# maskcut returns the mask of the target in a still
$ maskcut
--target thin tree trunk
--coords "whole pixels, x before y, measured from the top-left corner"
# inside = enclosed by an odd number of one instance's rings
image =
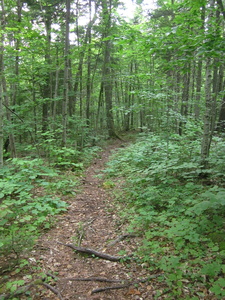
[[[3,110],[3,96],[2,81],[3,67],[3,38],[1,39],[0,52],[0,169],[3,165],[3,147],[4,143],[3,136],[3,119],[4,115]]]
[[[187,71],[184,76],[184,86],[182,94],[181,114],[182,117],[187,117],[188,113],[188,102],[189,98],[190,82],[190,64],[189,62],[186,68],[185,68]],[[179,126],[179,135],[182,135],[184,121],[180,121]]]
[[[56,64],[55,79],[55,83],[54,92],[52,108],[52,116],[54,123],[54,128],[55,126],[56,111],[57,105],[58,90],[59,86],[59,74],[60,70],[59,63],[58,51],[58,47],[56,45]]]
[[[109,8],[106,0],[102,0],[102,11],[103,15],[104,31],[105,29],[104,36],[105,40],[104,41],[104,48],[103,46],[104,52],[104,63],[103,67],[102,78],[105,95],[106,117],[107,126],[109,137],[114,138],[112,137],[117,137],[117,136],[114,129],[114,121],[112,108],[112,97],[113,83],[111,67],[111,60],[112,42],[106,37],[109,37],[111,28],[111,1],[109,1]]]
[[[4,36],[5,35],[1,34],[0,45],[0,168],[3,167],[3,147],[4,143],[3,128],[3,120],[4,116],[3,109],[3,93],[2,80],[4,68],[3,58],[4,48]],[[1,28],[4,28],[5,23],[4,6],[4,0],[1,0]]]
[[[87,65],[87,81],[86,86],[87,90],[86,103],[86,123],[88,127],[90,124],[90,108],[91,90],[91,27],[90,29],[88,25],[88,33],[87,31],[88,39],[88,48]],[[89,24],[91,24],[91,12],[92,14],[91,5],[91,0],[89,0]]]
[[[44,100],[42,107],[42,131],[43,133],[47,131],[48,125],[48,115],[49,101],[52,97],[52,85],[51,81],[52,81],[51,71],[48,71],[46,76],[44,85],[42,91],[42,96]],[[46,42],[45,59],[47,66],[49,67],[51,63],[50,53],[51,43],[51,20],[49,15],[47,15],[45,19],[46,38]]]
[[[207,54],[206,61],[206,71],[205,94],[205,110],[204,121],[203,134],[201,148],[201,154],[202,168],[206,168],[208,164],[208,160],[210,149],[211,142],[213,134],[215,120],[216,116],[215,117],[216,112],[215,108],[216,94],[212,94],[212,90],[216,92],[217,88],[217,84],[215,80],[213,80],[213,75],[215,79],[217,76],[217,69],[215,69],[213,60],[210,56],[210,54]],[[214,8],[215,0],[210,0],[209,6],[208,25],[209,33],[214,36],[218,29],[216,25],[215,27]]]
[[[91,35],[91,29],[93,25],[97,19],[97,14],[95,13],[92,19],[90,19],[88,24],[84,40],[82,49],[80,52],[79,61],[77,71],[75,77],[75,79],[74,88],[73,88],[75,96],[74,97],[74,105],[75,105],[77,97],[79,85],[80,81],[81,83],[82,75],[83,63],[87,46],[88,46],[88,52],[90,48],[89,40]],[[82,94],[81,96],[80,111],[80,115],[82,116],[83,114],[82,110],[83,112]],[[78,42],[79,40],[79,35],[77,32],[78,36]],[[79,32],[79,30],[76,31]]]
[[[201,96],[202,78],[202,59],[200,56],[197,66],[197,70],[196,87],[196,98],[194,110],[195,115],[195,119],[197,120],[199,119],[200,111],[200,104]],[[204,31],[205,24],[204,26],[205,20],[205,5],[202,6],[201,16],[201,20],[202,24],[200,29],[203,31]]]
[[[96,128],[98,128],[102,129],[103,127],[103,90],[104,90],[103,86],[103,82],[101,82],[99,94],[98,99],[98,104],[96,120]],[[99,128],[98,126],[99,124]]]
[[[211,89],[212,87],[212,71],[213,67],[212,64],[212,60],[209,56],[206,61],[206,73],[205,94],[206,100],[205,104],[206,108],[204,118],[203,139],[202,137],[201,154],[202,164],[204,168],[207,167],[207,159],[209,155],[211,137],[212,131],[211,133],[212,111],[212,100],[213,102]]]
[[[1,50],[0,48],[1,56],[1,67],[0,65],[1,70],[0,74],[1,74],[1,92],[2,98],[1,100],[2,102],[4,98],[4,100],[6,108],[6,117],[10,124],[12,122],[11,111],[8,109],[10,105],[10,103],[7,88],[6,80],[4,74],[4,36],[2,33],[1,46]],[[11,132],[9,135],[9,144],[11,155],[11,157],[16,157],[16,152],[15,141],[13,133]],[[5,26],[5,17],[4,0],[2,0],[1,3],[1,8],[2,12],[1,21],[2,28],[6,27]],[[3,118],[0,123],[3,125]],[[3,134],[3,128],[2,129],[2,136]]]
[[[68,116],[68,112],[69,92],[69,44],[69,37],[70,17],[70,0],[66,0],[66,27],[65,46],[65,54],[64,52],[65,57],[65,61],[64,80],[64,91],[63,102],[62,113],[63,125],[62,146],[66,146],[67,140],[67,130]]]

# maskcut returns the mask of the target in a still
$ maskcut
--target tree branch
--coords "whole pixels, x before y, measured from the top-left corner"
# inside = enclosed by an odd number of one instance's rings
[[[92,249],[81,247],[76,246],[72,244],[66,244],[59,242],[58,243],[60,244],[69,247],[78,252],[90,255],[93,255],[100,258],[111,261],[117,262],[123,259],[126,259],[130,257],[128,256],[116,256],[118,257],[113,256],[100,252],[97,251]]]
[[[151,276],[150,276],[146,278],[134,281],[128,282],[124,284],[113,286],[110,287],[110,286],[105,287],[101,288],[94,289],[91,294],[102,292],[109,290],[114,290],[118,289],[127,288],[130,286],[137,284],[146,282],[154,278],[156,278],[163,275],[164,274],[156,274]]]

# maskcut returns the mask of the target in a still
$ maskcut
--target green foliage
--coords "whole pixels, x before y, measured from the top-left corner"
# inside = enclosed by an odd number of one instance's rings
[[[177,298],[184,298],[185,289],[189,289],[189,295],[200,294],[203,284],[219,299],[223,299],[224,295],[224,257],[225,241],[224,237],[225,195],[224,182],[221,170],[225,167],[225,160],[221,153],[225,142],[219,138],[214,139],[212,143],[213,150],[209,162],[209,169],[205,172],[203,178],[199,157],[200,142],[195,138],[197,131],[189,124],[186,129],[186,136],[171,135],[167,136],[145,135],[133,145],[125,149],[121,149],[112,159],[105,170],[106,177],[123,176],[126,180],[127,186],[124,186],[124,194],[121,201],[126,203],[126,207],[123,207],[123,213],[130,223],[130,231],[134,231],[143,235],[142,245],[137,249],[137,253],[149,266],[149,270],[162,269],[165,274],[165,280],[171,299]],[[207,283],[203,279],[207,277]]]
[[[61,170],[63,169],[75,171],[79,171],[83,170],[84,166],[90,163],[91,160],[98,155],[101,150],[101,148],[97,146],[90,146],[89,144],[86,146],[83,145],[83,148],[79,150],[78,149],[77,145],[70,142],[70,146],[64,147],[61,146],[60,141],[61,129],[59,129],[54,131],[50,130],[40,134],[39,141],[38,145],[34,146],[32,145],[26,147],[26,151],[31,154],[36,152],[38,148],[39,155],[44,157],[47,159],[50,166]]]
[[[30,248],[38,234],[39,229],[48,229],[52,223],[52,216],[60,213],[66,210],[67,204],[53,193],[48,193],[44,187],[56,177],[60,177],[55,170],[45,166],[44,162],[40,159],[29,160],[29,159],[18,159],[13,159],[0,170],[0,197],[1,201],[0,224],[0,233],[1,237],[0,252],[2,254],[8,254],[12,252],[19,256],[21,252]]]

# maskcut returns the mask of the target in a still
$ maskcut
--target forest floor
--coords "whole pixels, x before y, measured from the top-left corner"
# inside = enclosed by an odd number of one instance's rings
[[[85,172],[81,181],[80,191],[74,196],[66,196],[66,200],[69,204],[68,211],[64,214],[59,216],[54,227],[40,237],[34,249],[31,253],[30,261],[32,261],[40,267],[40,271],[47,275],[51,278],[50,283],[54,290],[42,285],[32,289],[32,299],[40,299],[47,300],[54,299],[73,300],[77,299],[84,300],[96,300],[149,299],[153,299],[156,292],[164,288],[156,281],[157,274],[149,274],[148,270],[136,262],[131,260],[120,261],[116,262],[98,258],[80,253],[62,244],[70,244],[77,245],[117,257],[122,253],[125,255],[131,255],[135,251],[140,240],[140,237],[124,237],[127,234],[125,222],[119,217],[117,205],[113,202],[113,190],[104,186],[104,179],[100,176],[109,157],[112,153],[121,147],[121,141],[116,140],[100,153],[99,157],[95,159]],[[149,281],[136,283],[140,279],[145,279],[149,276],[154,277]],[[121,184],[119,179],[115,182],[117,190]],[[108,289],[108,287],[118,287],[118,289]],[[97,289],[102,289],[102,291],[94,292]]]

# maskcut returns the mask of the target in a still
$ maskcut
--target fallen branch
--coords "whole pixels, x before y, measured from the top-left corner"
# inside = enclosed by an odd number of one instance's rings
[[[118,289],[127,288],[133,285],[146,282],[154,278],[156,278],[164,274],[155,274],[157,275],[148,276],[150,277],[134,281],[128,282],[124,284],[112,286],[109,286],[101,288],[94,289],[91,294],[102,292],[109,290],[114,290]]]
[[[42,279],[37,279],[30,283],[19,288],[15,291],[11,293],[5,294],[1,294],[0,296],[0,300],[5,300],[10,299],[23,294],[25,293],[33,287],[38,285],[42,285],[49,289],[50,290],[56,295],[57,295],[58,299],[63,300],[63,299],[59,291],[58,291],[50,285],[42,281]]]
[[[57,295],[60,300],[64,300],[63,299],[60,293],[60,292],[50,285],[48,283],[42,282],[42,285],[49,289],[50,290],[56,295]]]
[[[132,234],[127,233],[122,235],[121,235],[117,238],[109,243],[108,246],[110,247],[123,240],[126,238],[133,238],[138,236],[134,234]]]
[[[107,260],[117,262],[123,259],[126,259],[130,257],[128,256],[120,256],[114,257],[116,256],[111,256],[111,255],[100,252],[97,251],[92,249],[81,247],[76,246],[72,244],[66,244],[59,242],[58,243],[60,244],[69,247],[78,252],[87,254],[91,255],[95,255],[93,256],[98,257]]]
[[[115,283],[122,282],[122,280],[112,279],[103,278],[97,277],[92,277],[88,278],[65,278],[62,280],[73,281],[93,281],[104,282]]]
[[[102,292],[109,290],[112,290],[126,288],[128,287],[132,284],[126,284],[122,285],[114,286],[109,287],[109,286],[101,288],[94,289],[91,293],[92,294]]]

